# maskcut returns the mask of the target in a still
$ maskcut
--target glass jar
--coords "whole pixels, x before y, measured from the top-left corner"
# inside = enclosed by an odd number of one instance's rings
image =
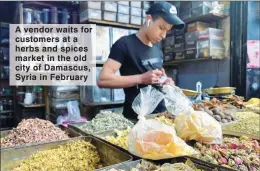
[[[71,16],[72,20],[72,24],[78,24],[78,15],[77,11],[73,11],[71,15],[72,17]]]
[[[50,23],[53,24],[58,24],[58,11],[57,7],[51,7],[50,12]]]
[[[42,8],[42,20],[43,24],[49,24],[49,14],[50,10],[48,8],[44,8],[43,10]]]
[[[69,15],[69,11],[65,8],[63,9],[61,9],[60,14],[60,24],[68,24]]]
[[[33,10],[29,8],[24,8],[23,11],[23,24],[31,24],[32,22],[32,16]]]

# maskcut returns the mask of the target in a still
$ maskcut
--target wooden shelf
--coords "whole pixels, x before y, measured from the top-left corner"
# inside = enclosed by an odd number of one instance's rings
[[[80,21],[80,23],[96,24],[99,24],[109,26],[114,26],[126,28],[135,29],[139,29],[141,26],[129,24],[124,24],[116,22],[106,21],[102,20],[91,19],[84,21]]]
[[[20,105],[26,108],[32,108],[45,107],[45,104],[26,104],[19,102]]]
[[[94,106],[102,106],[115,105],[119,105],[124,103],[124,101],[120,101],[116,102],[107,102],[93,103],[84,104],[83,102],[84,107],[85,106],[93,107]]]
[[[210,14],[203,15],[198,17],[191,18],[183,21],[186,23],[190,23],[198,21],[210,23],[218,21],[223,19],[227,17],[226,16],[218,15],[219,14],[214,14],[210,13]]]
[[[30,7],[30,8],[32,7],[37,8],[50,7],[48,8],[53,7],[62,8],[73,9],[77,9],[79,5],[74,5],[69,2],[49,1],[25,1],[24,3],[23,1],[23,5],[26,9],[26,7]]]
[[[5,111],[1,111],[0,114],[10,113],[14,113],[14,110],[9,110]]]
[[[198,58],[196,59],[190,59],[176,60],[168,62],[166,62],[162,65],[167,66],[171,66],[176,65],[180,63],[192,62],[201,61],[217,60],[223,60],[227,58],[222,59],[208,58]]]

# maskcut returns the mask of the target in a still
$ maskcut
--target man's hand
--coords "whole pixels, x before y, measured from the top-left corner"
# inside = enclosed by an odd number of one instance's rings
[[[145,84],[147,85],[154,84],[158,83],[160,76],[162,76],[163,72],[157,69],[156,70],[152,70],[140,75],[140,77],[138,79],[138,83],[141,84]]]
[[[172,78],[168,77],[168,78],[163,84],[175,85],[174,80],[173,82]],[[164,69],[161,69],[161,70],[163,74],[161,75],[166,76],[167,76]]]

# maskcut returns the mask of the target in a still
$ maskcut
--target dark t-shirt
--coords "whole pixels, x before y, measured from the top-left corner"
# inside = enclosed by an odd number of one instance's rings
[[[142,41],[134,34],[131,35],[122,37],[114,43],[111,49],[109,57],[110,58],[122,64],[121,65],[120,72],[122,76],[141,74],[154,69],[152,68],[158,69],[162,69],[163,59],[163,53],[157,43],[150,47],[142,43]],[[148,85],[139,85],[137,86],[126,88],[124,90],[126,96],[124,105],[124,109],[123,113],[125,117],[132,119],[137,119],[137,114],[133,110],[131,106],[134,99],[139,93],[141,88]],[[161,101],[153,113],[156,113],[165,111],[164,101]],[[153,68],[149,65],[148,60],[152,64]]]

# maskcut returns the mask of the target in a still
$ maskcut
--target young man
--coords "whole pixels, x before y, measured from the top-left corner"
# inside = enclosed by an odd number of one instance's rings
[[[135,34],[122,37],[113,44],[108,60],[104,65],[99,77],[98,86],[102,88],[124,88],[125,95],[126,95],[123,112],[124,116],[130,119],[136,119],[137,115],[133,110],[131,106],[133,101],[140,91],[140,89],[148,85],[154,85],[159,83],[159,78],[162,76],[166,76],[163,66],[163,54],[157,43],[166,37],[166,33],[172,29],[184,29],[184,23],[177,16],[177,10],[173,5],[167,2],[158,2],[153,4],[147,12],[146,22],[142,28]],[[153,113],[164,112],[166,109],[162,100]],[[171,78],[169,78],[162,84],[174,84]],[[120,69],[121,77],[114,74]]]

